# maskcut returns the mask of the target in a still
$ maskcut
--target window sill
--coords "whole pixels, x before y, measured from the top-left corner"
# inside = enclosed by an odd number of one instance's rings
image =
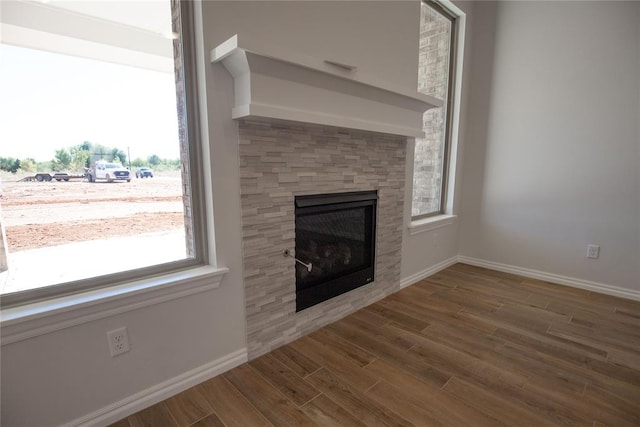
[[[410,235],[414,235],[440,228],[448,226],[454,223],[457,217],[456,215],[443,214],[432,217],[411,221],[408,227]]]
[[[216,268],[209,266],[202,266],[187,270],[86,292],[10,308],[2,310],[1,319],[1,338],[4,345],[118,314],[218,288],[224,276],[228,272],[228,268]]]

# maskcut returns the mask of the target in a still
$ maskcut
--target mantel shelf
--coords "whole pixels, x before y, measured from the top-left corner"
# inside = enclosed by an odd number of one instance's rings
[[[344,64],[329,58],[323,60],[235,35],[211,51],[211,63],[221,62],[234,78],[235,104],[232,113],[234,119],[250,117],[263,117],[342,127],[415,137],[423,136],[422,117],[425,110],[443,105],[442,101],[431,96],[412,91],[408,91],[395,85],[377,80],[360,72],[355,65]]]

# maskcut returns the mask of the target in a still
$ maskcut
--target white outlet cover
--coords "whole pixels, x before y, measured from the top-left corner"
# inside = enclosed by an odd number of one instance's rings
[[[127,328],[123,327],[110,331],[108,331],[107,334],[108,343],[111,356],[112,358],[120,354],[130,351]]]
[[[599,257],[600,246],[599,245],[589,244],[587,247],[587,258],[592,259],[598,259]]]

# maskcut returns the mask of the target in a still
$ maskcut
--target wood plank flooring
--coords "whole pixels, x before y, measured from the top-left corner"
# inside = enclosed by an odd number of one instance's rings
[[[640,426],[640,303],[461,264],[457,264],[318,331],[114,424],[118,427],[159,426],[496,426],[582,425],[587,426]]]

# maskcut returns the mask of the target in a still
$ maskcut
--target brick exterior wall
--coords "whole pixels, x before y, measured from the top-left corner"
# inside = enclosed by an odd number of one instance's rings
[[[174,39],[173,44],[174,72],[176,87],[176,95],[178,122],[182,186],[182,195],[184,210],[184,220],[186,251],[187,257],[193,257],[195,254],[192,201],[190,187],[190,175],[189,144],[187,128],[187,116],[185,100],[186,100],[184,85],[185,80],[184,71],[182,45],[181,39]],[[180,5],[178,0],[171,0],[172,20],[172,30],[174,33],[181,34],[180,19]]]
[[[400,273],[405,175],[406,137],[273,120],[241,120],[239,124],[240,146],[240,164],[244,278],[249,356],[251,359],[296,339],[398,290],[400,283]],[[283,248],[295,249],[294,195],[357,191],[378,190],[375,278],[374,282],[297,313],[295,311],[295,278],[294,259],[282,257]]]
[[[426,135],[425,139],[416,139],[414,166],[412,216],[440,210],[442,179],[442,166],[444,153],[443,146],[445,131],[445,117],[444,108],[440,107],[429,110],[424,114],[423,125]],[[418,91],[440,98],[446,102],[448,82],[451,22],[423,3],[421,7],[421,14]]]

